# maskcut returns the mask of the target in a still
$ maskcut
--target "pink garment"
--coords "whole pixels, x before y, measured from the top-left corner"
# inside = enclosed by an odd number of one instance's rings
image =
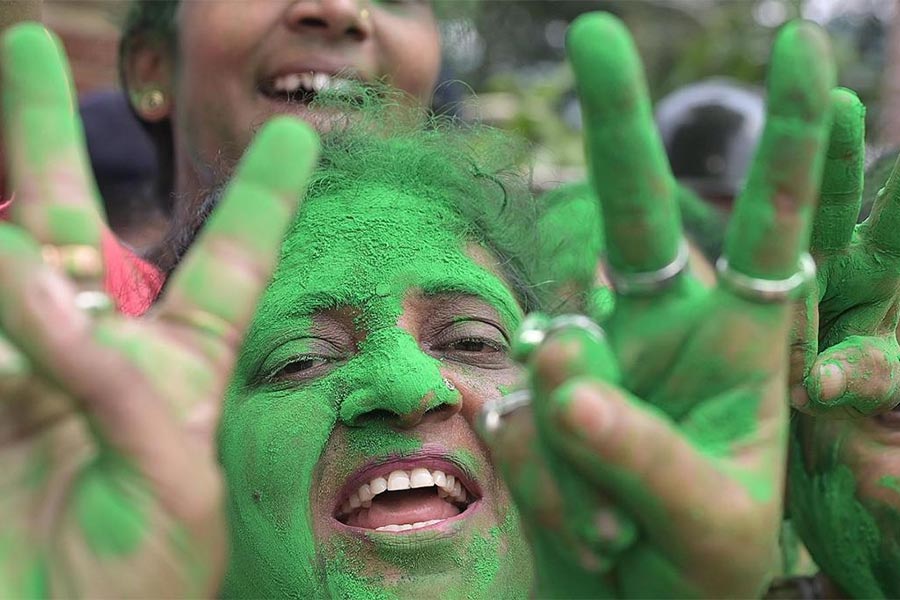
[[[164,274],[153,265],[143,260],[121,244],[117,238],[109,231],[105,229],[102,241],[102,248],[105,264],[105,275],[104,286],[106,291],[115,301],[119,311],[127,316],[140,316],[150,308],[160,292],[165,279]]]

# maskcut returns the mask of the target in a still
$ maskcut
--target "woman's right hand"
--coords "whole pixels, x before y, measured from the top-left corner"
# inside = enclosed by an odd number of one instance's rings
[[[170,281],[164,298],[147,316],[133,320],[103,309],[100,206],[90,172],[63,54],[57,39],[37,24],[17,26],[3,37],[3,115],[9,173],[17,193],[9,222],[0,224],[0,490],[0,597],[210,596],[216,593],[227,555],[226,527],[223,517],[223,484],[213,443],[221,399],[244,331],[278,257],[282,235],[291,220],[317,156],[317,138],[306,125],[285,118],[263,128],[199,239]],[[97,311],[78,308],[93,303]]]
[[[667,264],[677,269],[682,239],[675,184],[655,129],[638,56],[624,26],[610,15],[581,16],[570,29],[568,48],[576,74],[584,117],[588,163],[604,218],[608,260],[617,294],[614,312],[604,324],[605,340],[571,325],[551,334],[530,356],[532,410],[510,413],[489,441],[535,548],[539,597],[611,596],[616,597],[759,597],[777,570],[788,421],[787,379],[792,287],[799,292],[801,256],[809,246],[810,222],[828,135],[830,94],[835,76],[827,39],[813,24],[793,23],[781,30],[773,50],[768,82],[768,117],[757,155],[729,226],[720,285],[708,291],[687,273],[667,280]],[[625,544],[608,544],[630,531],[632,522],[638,530]],[[765,293],[780,280],[783,293]]]

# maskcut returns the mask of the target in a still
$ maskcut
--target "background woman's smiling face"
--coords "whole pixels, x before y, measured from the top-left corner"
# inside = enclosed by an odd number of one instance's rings
[[[191,173],[183,167],[202,168],[222,158],[230,165],[240,156],[252,137],[253,130],[275,114],[292,114],[313,122],[316,116],[306,107],[310,87],[336,85],[338,76],[365,81],[382,80],[427,104],[437,79],[440,63],[440,38],[429,0],[376,1],[360,0],[268,0],[254,3],[251,11],[244,2],[218,1],[181,2],[178,14],[178,52],[174,77],[175,109],[174,120],[179,174]],[[200,180],[201,186],[216,183]]]
[[[509,498],[471,426],[481,404],[517,383],[521,372],[508,356],[509,337],[521,318],[520,309],[489,253],[463,238],[464,223],[442,202],[381,187],[318,199],[303,206],[295,231],[287,237],[277,273],[257,312],[222,418],[221,451],[231,490],[233,558],[225,592],[262,596],[315,589],[337,595],[389,588],[403,595],[527,594],[530,583],[528,555]]]

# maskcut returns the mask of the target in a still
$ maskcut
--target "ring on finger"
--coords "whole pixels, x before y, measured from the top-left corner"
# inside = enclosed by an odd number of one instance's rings
[[[679,243],[676,255],[671,262],[656,270],[651,271],[630,273],[617,271],[609,267],[608,272],[613,288],[617,294],[626,296],[633,295],[637,296],[654,294],[667,288],[687,269],[690,256],[689,245],[683,237]]]
[[[97,290],[85,290],[77,292],[74,299],[76,307],[92,316],[101,316],[113,313],[115,306],[109,295],[104,292]]]
[[[44,263],[64,273],[76,281],[94,281],[102,279],[104,270],[103,259],[99,250],[92,246],[84,244],[55,245],[45,244],[41,250]]]
[[[531,392],[527,389],[512,392],[497,399],[487,401],[482,407],[478,417],[478,427],[483,437],[487,439],[491,438],[501,428],[503,418],[515,411],[531,404]]]
[[[735,270],[731,266],[726,257],[722,256],[716,261],[716,268],[719,282],[727,289],[736,295],[752,302],[761,303],[780,303],[787,302],[801,295],[808,284],[814,280],[816,275],[816,268],[814,260],[808,253],[803,253],[800,258],[797,271],[787,278],[774,280],[753,277]]]
[[[530,313],[524,320],[516,334],[513,345],[512,352],[513,358],[520,362],[525,362],[535,349],[548,340],[551,336],[568,329],[580,329],[596,340],[601,341],[605,339],[605,334],[602,328],[594,321],[585,315],[575,314],[563,314],[552,319],[541,313]]]

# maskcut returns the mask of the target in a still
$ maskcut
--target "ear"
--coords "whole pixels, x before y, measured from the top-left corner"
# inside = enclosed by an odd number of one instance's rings
[[[168,42],[157,35],[145,34],[136,34],[133,38],[124,42],[122,61],[122,73],[123,83],[132,106],[141,119],[147,122],[156,123],[170,119],[173,108],[174,88],[174,68],[173,51]]]

